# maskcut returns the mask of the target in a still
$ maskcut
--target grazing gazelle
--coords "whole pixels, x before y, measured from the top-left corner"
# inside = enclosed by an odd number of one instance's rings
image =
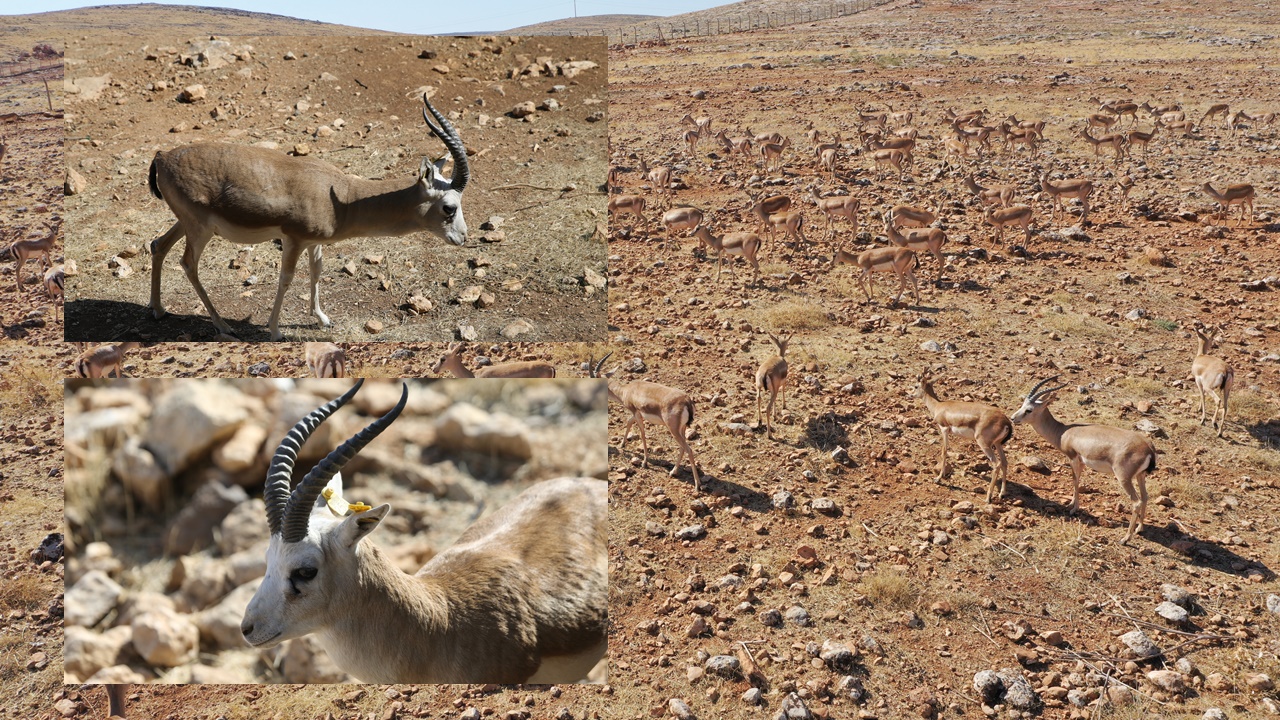
[[[666,237],[670,241],[672,231],[677,230],[690,232],[703,222],[704,214],[702,210],[691,207],[679,207],[666,211],[661,219],[666,229]]]
[[[913,393],[913,397],[922,398],[942,437],[942,447],[937,482],[941,483],[950,471],[947,454],[949,437],[953,435],[974,439],[987,458],[991,466],[991,477],[986,496],[988,503],[995,497],[1003,497],[1006,491],[1008,471],[1006,458],[1003,446],[1013,435],[1012,423],[1000,409],[982,403],[959,401],[939,401],[926,371],[918,375],[918,385]],[[994,494],[999,480],[999,495]]]
[[[305,362],[316,378],[345,378],[347,359],[343,348],[333,343],[325,342],[307,342],[304,346]]]
[[[971,172],[965,179],[964,183],[966,187],[978,197],[982,203],[1007,207],[1011,204],[1016,192],[1016,187],[1012,185],[1003,185],[984,187],[977,183],[974,176]]]
[[[786,347],[792,336],[788,334],[778,338],[771,333],[767,335],[777,348],[778,354],[770,357],[761,363],[756,373],[755,380],[757,407],[757,429],[762,422],[761,411],[761,392],[771,393],[767,408],[766,435],[772,439],[772,422],[774,415],[775,402],[779,394],[783,395],[782,406],[785,411],[785,389],[788,378],[788,364],[785,358]]]
[[[447,370],[457,378],[552,378],[556,377],[554,366],[542,361],[519,361],[495,364],[472,372],[462,363],[461,356],[464,346],[461,342],[451,345],[433,367],[432,372],[438,375],[443,370]]]
[[[559,683],[580,681],[605,654],[608,619],[607,532],[607,483],[597,479],[564,477],[533,484],[505,506],[479,519],[414,575],[406,574],[368,537],[390,513],[391,505],[371,506],[344,500],[340,469],[396,419],[409,399],[406,385],[396,406],[328,454],[291,490],[297,452],[316,428],[354,396],[364,381],[306,416],[282,439],[268,470],[264,493],[270,535],[264,579],[246,608],[239,630],[253,649],[270,649],[289,639],[313,635],[342,671],[372,683]]]
[[[1240,224],[1244,223],[1245,208],[1248,208],[1250,225],[1254,220],[1254,211],[1253,202],[1255,194],[1254,185],[1245,183],[1228,185],[1221,193],[1214,189],[1209,182],[1205,182],[1202,189],[1223,207],[1223,221],[1229,220],[1229,209],[1231,205],[1238,203],[1241,207]]]
[[[1045,193],[1049,195],[1053,204],[1053,214],[1051,220],[1056,218],[1060,209],[1065,215],[1066,211],[1063,198],[1076,198],[1080,200],[1082,208],[1081,217],[1081,226],[1086,222],[1090,206],[1089,198],[1093,191],[1094,187],[1092,182],[1086,179],[1075,178],[1056,181],[1049,180],[1047,173],[1041,175],[1040,182],[1041,186]]]
[[[824,238],[834,238],[836,233],[835,222],[836,217],[843,217],[849,220],[852,225],[851,233],[856,237],[858,230],[858,215],[860,207],[860,200],[853,196],[820,197],[816,186],[810,186],[809,191],[817,207],[824,213],[826,222]]]
[[[1217,428],[1217,436],[1221,438],[1225,422],[1228,400],[1234,377],[1233,369],[1222,359],[1207,354],[1222,338],[1216,327],[1207,328],[1193,327],[1198,342],[1196,355],[1193,361],[1192,372],[1200,396],[1201,414],[1200,424],[1204,425],[1207,406],[1205,396],[1206,390],[1214,397],[1216,404],[1214,413],[1210,425]],[[1221,409],[1221,422],[1217,419]]]
[[[644,221],[643,213],[645,209],[646,201],[644,197],[638,195],[624,194],[610,198],[607,204],[607,209],[611,221],[615,221],[623,214],[631,214],[635,216],[637,224]]]
[[[681,459],[688,455],[696,491],[701,489],[696,457],[686,438],[687,429],[694,419],[694,402],[684,391],[648,381],[634,381],[625,385],[610,378],[607,382],[609,399],[622,405],[629,416],[621,431],[620,451],[626,444],[632,424],[638,425],[643,450],[642,467],[647,467],[648,448],[645,425],[649,422],[665,425],[681,450],[669,474],[673,478],[679,473]],[[601,378],[600,370],[612,352],[608,353],[597,363],[592,360],[588,362],[590,378]]]
[[[166,202],[178,219],[169,231],[151,242],[152,267],[150,308],[157,319],[167,314],[161,300],[161,272],[165,257],[178,240],[187,238],[181,265],[219,333],[231,334],[230,326],[217,314],[198,276],[198,263],[206,245],[215,233],[237,244],[256,244],[278,239],[282,241],[281,273],[269,324],[271,340],[282,340],[278,321],[284,299],[304,250],[309,256],[311,314],[326,328],[332,323],[320,307],[319,288],[323,247],[353,237],[400,236],[426,230],[457,246],[466,244],[467,228],[461,207],[461,195],[470,178],[465,148],[452,124],[424,98],[423,116],[431,132],[445,144],[455,163],[452,179],[441,174],[447,157],[433,163],[424,157],[413,181],[371,180],[351,176],[323,161],[309,157],[294,157],[267,148],[223,143],[199,143],[157,153],[150,167],[149,182],[152,194]],[[441,125],[432,124],[428,111]]]
[[[855,265],[862,269],[857,281],[866,294],[868,303],[873,302],[872,293],[874,286],[873,272],[892,272],[901,280],[898,292],[891,304],[896,306],[906,288],[907,279],[911,281],[915,302],[919,305],[918,282],[913,270],[919,265],[918,255],[912,250],[899,247],[875,248],[854,254],[838,248],[833,259],[833,267],[842,263]]]
[[[1028,423],[1047,441],[1066,455],[1072,464],[1073,494],[1070,509],[1073,513],[1079,508],[1079,480],[1083,467],[1087,466],[1099,472],[1114,474],[1132,504],[1131,520],[1122,544],[1127,544],[1136,532],[1141,529],[1147,502],[1146,475],[1156,468],[1157,453],[1148,438],[1140,433],[1110,426],[1093,424],[1064,424],[1055,419],[1049,411],[1054,392],[1066,386],[1060,385],[1044,390],[1039,389],[1058,378],[1054,376],[1040,381],[1025,398],[1021,406],[1011,417],[1013,424]]]

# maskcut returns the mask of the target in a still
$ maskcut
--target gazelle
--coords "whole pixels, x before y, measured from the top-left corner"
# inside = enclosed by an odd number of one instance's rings
[[[904,236],[886,217],[884,224],[887,237],[893,245],[910,249],[919,253],[927,251],[938,261],[937,279],[941,281],[941,272],[946,263],[941,251],[942,246],[946,243],[947,239],[945,232],[938,228],[933,227],[909,230]]]
[[[635,216],[637,225],[645,220],[643,214],[647,202],[643,196],[627,194],[611,197],[607,203],[607,207],[610,218],[614,220],[624,214],[631,214]]]
[[[1221,438],[1225,422],[1228,401],[1234,378],[1233,369],[1222,359],[1207,354],[1215,344],[1221,341],[1222,337],[1218,332],[1219,328],[1209,328],[1193,327],[1197,339],[1197,351],[1192,366],[1192,373],[1200,395],[1201,414],[1200,424],[1204,425],[1207,406],[1205,399],[1206,390],[1214,397],[1216,405],[1210,426],[1217,428],[1217,436]],[[1220,409],[1222,414],[1221,422],[1217,419]]]
[[[862,269],[857,281],[866,294],[868,303],[873,302],[871,291],[874,287],[873,272],[893,272],[900,281],[898,293],[890,305],[896,305],[899,301],[909,278],[912,284],[915,301],[919,305],[918,282],[913,270],[920,265],[916,252],[909,249],[896,247],[876,248],[853,254],[838,248],[833,259],[833,267],[842,263],[855,265]],[[870,291],[867,284],[871,285]]]
[[[304,344],[305,361],[307,366],[316,378],[345,378],[347,360],[345,352],[342,347],[330,342],[308,342]]]
[[[819,195],[816,186],[810,186],[809,191],[818,209],[823,212],[826,220],[824,239],[834,237],[836,232],[835,227],[835,218],[842,217],[848,219],[852,225],[851,233],[856,236],[858,231],[858,215],[860,207],[860,200],[852,196],[839,196],[823,198]]]
[[[142,343],[136,342],[124,342],[126,343],[101,345],[84,351],[77,360],[74,367],[76,376],[82,378],[105,378],[110,376],[110,372],[114,368],[117,378],[123,377],[122,366],[125,352],[139,347]]]
[[[692,129],[684,132],[682,136],[686,146],[689,156],[696,156],[696,147],[702,136],[697,129]]]
[[[1235,184],[1229,185],[1221,192],[1214,189],[1209,182],[1205,182],[1202,189],[1223,207],[1223,220],[1229,219],[1229,209],[1231,205],[1237,204],[1241,205],[1240,224],[1243,224],[1246,205],[1249,213],[1249,223],[1252,224],[1254,220],[1254,214],[1253,203],[1255,192],[1253,185],[1249,184]]]
[[[872,157],[877,173],[877,179],[883,179],[885,173],[886,167],[891,167],[899,172],[900,180],[904,173],[903,166],[907,156],[903,151],[894,149],[873,150]]]
[[[63,265],[59,264],[46,271],[43,278],[43,282],[54,308],[55,316],[55,322],[58,317],[58,306],[64,303],[64,286],[65,274]]]
[[[1071,463],[1073,479],[1073,494],[1070,510],[1075,513],[1079,506],[1079,479],[1083,467],[1087,466],[1099,472],[1114,474],[1131,502],[1133,510],[1128,530],[1121,544],[1126,544],[1142,526],[1147,501],[1146,476],[1156,468],[1157,455],[1148,437],[1134,431],[1097,424],[1063,424],[1054,418],[1049,409],[1054,393],[1066,384],[1042,390],[1043,385],[1057,380],[1055,376],[1040,381],[1025,398],[1021,406],[1011,417],[1013,424],[1028,423],[1047,441],[1066,455]]]
[[[1050,181],[1047,174],[1042,174],[1040,181],[1041,187],[1051,198],[1054,209],[1053,218],[1057,218],[1057,212],[1061,209],[1065,215],[1064,198],[1076,198],[1080,200],[1082,208],[1081,218],[1080,222],[1082,226],[1086,223],[1089,209],[1089,199],[1094,187],[1091,181],[1084,179],[1066,179],[1058,181]]]
[[[993,186],[989,188],[979,185],[971,172],[964,180],[965,186],[976,195],[983,204],[992,204],[1007,207],[1011,204],[1016,192],[1016,187],[1012,185],[1003,185]]]
[[[832,150],[838,151],[841,147],[842,138],[840,133],[836,133],[832,141],[820,144],[815,142],[814,154],[815,158],[820,158],[825,151]]]
[[[610,378],[608,384],[609,399],[622,405],[629,417],[621,432],[620,449],[625,446],[631,426],[638,423],[643,450],[642,466],[647,467],[648,448],[645,424],[651,422],[662,424],[667,428],[681,450],[669,475],[674,478],[679,471],[681,459],[688,455],[696,491],[700,491],[700,480],[696,459],[685,435],[694,418],[694,402],[684,391],[647,381],[635,381],[625,385]],[[600,369],[611,353],[597,363],[589,362],[591,368],[590,377],[601,378]]]
[[[642,157],[640,161],[640,169],[643,176],[650,182],[655,193],[662,195],[666,195],[670,198],[674,194],[671,185],[672,172],[670,167],[661,166],[650,168]]]
[[[1238,110],[1228,116],[1226,123],[1229,133],[1232,134],[1243,125],[1243,122],[1256,120],[1256,118],[1250,116],[1243,110]]]
[[[1158,124],[1149,132],[1143,132],[1135,129],[1130,131],[1127,136],[1129,146],[1137,145],[1141,145],[1143,150],[1143,156],[1147,154],[1149,142],[1152,140],[1159,130]]]
[[[1148,113],[1153,118],[1163,115],[1170,112],[1181,111],[1181,105],[1174,103],[1169,105],[1152,107],[1149,101],[1144,101],[1139,107]]]
[[[1100,114],[1092,114],[1086,118],[1086,127],[1098,127],[1106,130],[1116,123],[1118,118],[1113,116]]]
[[[766,142],[759,145],[761,155],[764,161],[764,168],[766,173],[769,172],[771,167],[774,171],[781,172],[783,163],[782,159],[782,155],[786,148],[790,147],[790,138],[784,137],[781,142]]]
[[[820,156],[820,168],[828,173],[834,181],[835,173],[838,149],[830,148],[823,151]]]
[[[680,120],[681,124],[689,124],[694,125],[695,129],[700,133],[705,133],[709,134],[711,129],[712,118],[706,116],[695,118],[687,112]]]
[[[451,345],[432,368],[432,373],[438,375],[445,369],[457,378],[553,378],[557,376],[554,366],[543,361],[517,361],[497,364],[482,368],[473,372],[462,363],[461,356],[465,346],[461,343]]]
[[[452,124],[431,105],[424,94],[423,116],[431,132],[444,143],[455,163],[452,179],[441,174],[447,157],[432,163],[424,158],[414,179],[407,185],[401,180],[370,180],[348,175],[330,164],[310,157],[294,157],[267,148],[219,143],[200,143],[157,153],[150,167],[149,186],[154,196],[165,201],[178,218],[169,231],[151,242],[152,264],[151,309],[157,319],[167,314],[160,298],[162,265],[170,249],[184,236],[187,242],[181,265],[219,333],[231,334],[230,326],[217,314],[198,276],[198,261],[214,233],[238,244],[256,244],[278,239],[282,241],[281,274],[268,326],[272,340],[282,340],[278,316],[302,252],[309,254],[311,314],[326,328],[332,323],[320,307],[319,288],[323,247],[351,237],[400,236],[426,230],[454,245],[465,245],[468,231],[461,207],[461,195],[470,178],[465,148]],[[428,111],[440,125],[432,123]]]
[[[803,212],[798,209],[771,214],[769,218],[770,230],[769,237],[773,239],[773,233],[780,228],[784,231],[783,243],[790,239],[797,243],[797,247],[799,242],[809,243],[803,232]]]
[[[1128,209],[1128,198],[1129,194],[1135,185],[1135,180],[1128,174],[1117,177],[1114,181],[1114,185],[1121,196],[1124,207]]]
[[[785,411],[785,396],[784,391],[788,378],[788,365],[784,355],[792,335],[788,334],[779,338],[770,333],[767,335],[777,348],[778,353],[762,362],[755,375],[755,381],[757,408],[757,430],[762,423],[761,408],[761,392],[771,393],[767,409],[766,436],[772,438],[772,422],[774,415],[775,402],[779,394],[783,395],[782,406]]]
[[[1115,157],[1117,161],[1125,155],[1128,140],[1126,135],[1122,133],[1111,133],[1098,137],[1094,137],[1088,133],[1087,127],[1082,127],[1079,131],[1080,136],[1093,146],[1095,152],[1095,156],[1098,156],[1102,147],[1107,146],[1111,147],[1115,153]]]
[[[1202,127],[1207,120],[1218,115],[1222,115],[1224,119],[1229,119],[1229,105],[1225,103],[1217,103],[1210,106],[1201,119],[1200,124]]]
[[[759,221],[757,233],[764,233],[772,240],[772,226],[770,219],[772,215],[789,211],[792,204],[790,197],[785,195],[778,195],[760,199],[756,196],[751,196],[752,204],[750,211]]]
[[[708,247],[716,251],[717,257],[717,265],[715,281],[718,283],[725,255],[729,255],[731,272],[735,273],[733,256],[741,256],[750,264],[753,270],[752,283],[758,280],[760,272],[757,255],[763,241],[758,234],[747,232],[737,232],[727,233],[722,237],[715,237],[707,225],[702,224],[694,229],[693,236]]]
[[[264,495],[270,532],[265,576],[246,609],[240,630],[250,646],[264,650],[312,633],[340,669],[367,683],[511,683],[576,682],[605,654],[607,621],[607,483],[589,478],[560,478],[535,484],[500,509],[472,524],[451,547],[439,553],[414,575],[404,574],[368,537],[391,511],[390,505],[370,506],[343,500],[340,469],[399,416],[408,398],[407,385],[397,406],[329,453],[291,492],[290,485],[299,448],[319,425],[352,398],[362,384],[360,379],[345,395],[325,404],[298,422],[281,442],[268,471]]]
[[[1156,121],[1155,126],[1165,128],[1171,132],[1178,133],[1185,138],[1189,138],[1195,130],[1195,124],[1193,121],[1184,119],[1172,120],[1166,120],[1162,117]]]
[[[762,145],[768,143],[781,143],[785,138],[781,133],[776,131],[768,133],[755,134],[749,126],[745,129],[747,133],[757,145]]]
[[[1029,206],[1020,204],[1006,207],[987,209],[984,213],[984,221],[997,229],[997,234],[995,240],[996,245],[1003,241],[1003,234],[1006,225],[1020,225],[1025,233],[1024,243],[1028,243],[1031,237],[1030,224],[1034,210]]]
[[[666,229],[666,238],[671,240],[671,231],[676,230],[691,231],[703,222],[704,214],[701,210],[691,207],[679,207],[667,211],[663,216],[662,221]]]
[[[1004,497],[1006,490],[1008,473],[1007,460],[1003,446],[1013,435],[1012,421],[999,409],[982,403],[959,401],[939,401],[926,371],[918,375],[918,385],[913,393],[913,397],[922,398],[942,437],[942,444],[938,475],[935,482],[941,483],[950,471],[947,454],[949,437],[953,435],[974,439],[989,461],[991,468],[991,477],[986,496],[987,503],[995,497]],[[996,496],[997,481],[999,481],[999,492]]]
[[[937,213],[941,206],[937,210],[933,211],[905,204],[899,204],[892,207],[887,214],[890,222],[897,228],[910,227],[926,227],[937,221]]]
[[[52,247],[58,231],[56,227],[44,226],[48,232],[43,237],[28,239],[18,240],[10,244],[8,250],[11,256],[16,260],[15,275],[15,288],[17,292],[22,293],[22,272],[28,260],[34,257],[41,263],[39,272],[43,272],[47,268],[52,266],[51,253]]]
[[[1123,120],[1123,116],[1128,115],[1135,124],[1136,122],[1136,113],[1140,106],[1132,102],[1116,102],[1104,104],[1099,108],[1116,115],[1119,120]]]

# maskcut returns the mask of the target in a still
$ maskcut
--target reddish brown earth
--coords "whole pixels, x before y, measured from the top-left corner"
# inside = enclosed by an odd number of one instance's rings
[[[1040,717],[1197,717],[1213,706],[1239,718],[1275,713],[1277,695],[1255,676],[1277,677],[1280,618],[1264,606],[1277,584],[1280,492],[1280,328],[1275,285],[1241,285],[1280,275],[1276,207],[1280,126],[1256,122],[1230,136],[1218,118],[1186,140],[1165,135],[1120,164],[1094,154],[1074,130],[1097,106],[1089,97],[1181,102],[1195,122],[1214,101],[1257,115],[1280,110],[1270,10],[1263,4],[1197,6],[1194,17],[1177,1],[1141,5],[900,2],[850,18],[661,46],[613,47],[610,67],[611,139],[623,191],[648,198],[647,222],[611,228],[611,366],[616,380],[648,379],[687,390],[697,403],[692,441],[703,467],[699,493],[686,466],[670,479],[676,448],[664,428],[650,426],[650,468],[641,468],[637,440],[613,456],[616,715],[630,719],[670,714],[668,700],[682,699],[697,717],[773,717],[786,693],[798,691],[813,712],[831,717],[982,717],[973,677],[981,670],[1020,667],[1044,705]],[[1008,445],[1012,479],[1007,499],[990,505],[983,500],[989,469],[971,440],[951,444],[952,477],[937,485],[938,433],[910,390],[928,367],[941,397],[989,402],[1011,413],[1037,379],[1058,374],[1068,385],[1053,407],[1060,419],[1130,428],[1145,419],[1159,427],[1146,530],[1127,547],[1120,544],[1128,512],[1116,480],[1086,469],[1080,515],[1068,515],[1070,468],[1062,454],[1021,425]],[[675,203],[708,210],[714,233],[752,229],[749,193],[787,194],[804,210],[809,243],[769,246],[758,285],[744,264],[715,284],[715,267],[687,237],[667,241],[657,221],[667,206],[635,169],[641,159],[676,169]],[[885,244],[879,214],[900,201],[941,208],[948,267],[921,258],[921,302],[889,308],[882,279],[876,305],[867,305],[848,268],[831,269],[833,251]],[[999,152],[943,169],[944,107],[1048,122],[1041,154]],[[1187,378],[1194,351],[1191,320],[1222,324],[1225,341],[1216,352],[1236,369],[1225,438],[1198,424],[1197,394]],[[870,160],[858,147],[855,111],[913,110],[921,141],[906,179],[877,180]],[[1035,207],[1035,233],[1025,248],[997,247],[962,179],[971,170],[985,183],[1014,183],[1019,201]],[[782,173],[763,174],[759,157],[730,158],[708,141],[686,154],[679,117],[708,115],[732,136],[778,130],[792,140]],[[772,441],[752,426],[755,368],[775,352],[765,333],[791,332],[790,380]],[[1085,239],[1060,234],[1078,217],[1052,222],[1036,181],[1043,171],[1090,178],[1096,186]],[[1254,224],[1224,229],[1200,183],[1251,183],[1259,196]],[[846,224],[828,241],[806,189],[815,183],[825,195],[851,193],[862,199],[862,234],[854,238]],[[1200,598],[1190,626],[1178,630],[1155,614],[1163,583],[1176,583]],[[818,173],[805,130],[846,139],[834,180]],[[1161,690],[1145,676],[1184,657],[1199,669],[1183,694]],[[748,655],[761,676],[719,678],[703,668],[707,655]],[[1164,661],[1137,662],[1117,637],[1139,627],[1165,649]],[[844,644],[859,657],[842,669],[815,657],[826,641]],[[765,625],[761,613],[804,606],[813,624]],[[1137,181],[1126,209],[1112,180],[1123,173]],[[867,690],[858,702],[837,688],[847,673]],[[764,709],[752,709],[740,697],[753,683],[763,691]],[[1131,687],[1100,701],[1105,676]],[[1044,475],[1021,464],[1033,454],[1047,463]],[[791,493],[793,510],[773,506],[778,492]],[[1076,708],[1065,699],[1073,689],[1090,705]],[[1150,264],[1147,248],[1168,262]]]

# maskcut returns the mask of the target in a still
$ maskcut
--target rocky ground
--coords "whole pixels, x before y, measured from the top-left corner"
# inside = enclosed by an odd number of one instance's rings
[[[43,345],[61,341],[63,333],[60,308],[55,307],[43,284],[44,268],[33,258],[29,259],[21,273],[21,287],[15,277],[16,260],[8,254],[8,244],[18,240],[42,238],[62,223],[62,176],[55,169],[61,164],[63,128],[60,86],[63,72],[57,58],[29,59],[0,62],[0,111],[4,150],[0,170],[4,191],[0,196],[0,216],[4,221],[0,242],[4,246],[0,274],[0,318],[5,338]],[[64,261],[60,237],[55,243],[50,259],[56,264]],[[46,80],[51,92],[46,94]]]
[[[91,34],[70,40],[68,66],[68,236],[80,273],[68,283],[70,340],[207,340],[215,337],[202,304],[178,265],[181,249],[170,255],[161,296],[171,316],[156,322],[148,310],[152,261],[148,244],[174,222],[169,207],[149,194],[146,174],[155,152],[197,142],[256,144],[321,159],[362,177],[412,179],[424,155],[434,159],[445,151],[422,124],[423,88],[453,121],[470,152],[471,178],[462,207],[471,231],[469,245],[456,248],[429,234],[347,241],[326,249],[321,304],[336,324],[325,331],[308,315],[306,271],[301,267],[283,305],[281,326],[292,340],[585,340],[600,336],[605,323],[604,244],[596,225],[603,222],[604,197],[601,193],[607,128],[603,41],[500,38],[317,38],[233,37],[214,40],[182,31],[128,37]],[[242,340],[264,339],[279,274],[279,252],[269,244],[241,247],[217,238],[206,247],[200,275],[213,303]]]
[[[1196,123],[1211,103],[1224,102],[1253,116],[1280,109],[1274,88],[1276,39],[1266,4],[1203,7],[1194,20],[1166,2],[1124,7],[1073,1],[1032,8],[1018,3],[898,3],[845,19],[657,46],[613,48],[610,65],[611,139],[623,191],[648,198],[646,222],[611,227],[611,364],[618,380],[649,379],[687,390],[698,404],[691,438],[704,470],[698,492],[686,467],[670,479],[676,448],[663,429],[651,427],[650,468],[641,468],[636,442],[610,456],[614,503],[614,683],[618,717],[775,717],[929,717],[1260,717],[1280,712],[1276,520],[1280,491],[1280,336],[1276,299],[1280,126],[1256,122],[1228,135],[1220,117],[1186,139],[1163,136],[1119,164],[1095,153],[1076,133],[1084,117],[1099,110],[1091,97],[1180,102]],[[1128,509],[1115,480],[1086,469],[1080,514],[1068,514],[1070,468],[1062,455],[1021,425],[1008,445],[1012,480],[1006,500],[984,502],[989,468],[971,441],[952,442],[952,476],[937,485],[938,433],[911,392],[927,367],[943,397],[988,402],[1010,414],[1037,379],[1058,374],[1069,385],[1053,407],[1059,418],[1146,430],[1159,452],[1145,531],[1128,546],[1120,545]],[[947,266],[921,258],[921,301],[889,307],[882,279],[876,304],[867,306],[849,268],[832,269],[833,252],[886,244],[879,214],[901,201],[940,209]],[[658,218],[670,204],[702,208],[714,233],[752,229],[750,197],[785,193],[804,210],[808,243],[768,245],[758,285],[743,264],[720,280],[692,238],[666,240]],[[945,109],[1048,121],[1040,154],[1002,151],[944,166]],[[1225,340],[1216,351],[1236,369],[1225,438],[1198,425],[1197,393],[1188,378],[1195,320],[1222,325]],[[880,181],[857,141],[856,111],[913,111],[920,134],[914,167]],[[791,138],[783,172],[763,173],[759,156],[729,157],[711,142],[685,152],[679,117],[709,116],[732,137],[776,130]],[[1036,215],[1030,242],[998,243],[962,179],[970,171],[985,185],[1011,182]],[[769,440],[752,412],[755,368],[776,351],[765,333],[792,332],[786,405]],[[1077,207],[1055,221],[1036,181],[1043,172],[1090,178],[1096,186],[1088,223],[1081,228]],[[1258,195],[1255,222],[1226,228],[1200,184],[1253,183]],[[827,240],[808,187],[827,195],[852,193],[862,201],[860,234],[843,225]],[[818,171],[806,132],[845,138],[834,178]],[[637,171],[640,159],[675,169],[676,195],[668,205]],[[1113,185],[1124,174],[1137,183],[1126,207]],[[1135,631],[1161,648],[1153,658]]]
[[[250,649],[239,634],[239,623],[263,573],[268,532],[261,495],[263,478],[277,442],[298,419],[351,386],[347,380],[132,380],[101,385],[69,384],[66,397],[67,628],[64,655],[66,682],[181,683],[336,683],[350,680],[311,640],[292,641],[265,653]],[[414,572],[485,512],[492,512],[538,481],[563,476],[604,476],[605,419],[603,386],[591,380],[413,382],[405,414],[343,469],[345,499],[392,505],[393,513],[379,528],[376,542],[405,572]],[[299,472],[396,403],[400,383],[373,380],[342,410],[318,428],[299,455]]]

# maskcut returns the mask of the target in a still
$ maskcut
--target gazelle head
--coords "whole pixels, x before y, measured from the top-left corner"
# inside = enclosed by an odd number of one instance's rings
[[[1197,322],[1192,328],[1198,339],[1198,354],[1206,354],[1216,345],[1221,343],[1223,337],[1218,326],[1206,326]]]
[[[449,152],[434,163],[423,157],[418,174],[423,200],[417,208],[422,227],[454,245],[464,245],[467,239],[467,228],[461,206],[461,195],[469,179],[469,167],[466,155],[466,150],[453,125],[431,105],[424,94],[423,116],[431,132],[443,142]],[[446,178],[441,171],[451,155],[454,161],[454,170],[451,178]],[[431,121],[433,115],[439,126]]]
[[[1064,384],[1041,390],[1044,385],[1057,380],[1059,376],[1054,376],[1042,380],[1027,394],[1021,406],[1010,418],[1014,423],[1027,422],[1031,417],[1040,412],[1052,401],[1054,392],[1068,385]]]
[[[780,357],[785,357],[787,346],[792,336],[791,334],[785,334],[780,338],[775,336],[771,333],[767,333],[770,339],[778,349],[778,353]]]
[[[612,354],[610,351],[597,362],[592,358],[589,359],[588,364],[589,377],[607,379],[608,395],[609,400],[615,402],[622,403],[621,399],[617,394],[617,386],[614,380],[606,376],[601,374],[601,370],[606,361]]]
[[[917,377],[917,384],[911,393],[911,397],[922,398],[928,395],[934,395],[932,384],[927,370],[922,370]]]
[[[394,421],[406,404],[409,389],[405,385],[399,403],[390,411],[332,451],[314,467],[291,493],[290,482],[298,451],[315,429],[354,396],[364,382],[360,379],[346,394],[321,406],[298,422],[280,443],[268,471],[264,496],[271,535],[267,552],[266,572],[242,619],[241,630],[246,641],[255,648],[265,648],[330,627],[347,610],[339,600],[358,580],[359,542],[378,526],[391,509],[387,503],[373,508],[357,505],[346,506],[321,495],[326,488],[334,489],[340,499],[341,480],[339,471],[350,459]],[[337,503],[346,515],[338,516]]]
[[[462,343],[453,343],[433,366],[431,372],[438,375],[444,369],[448,366],[453,364],[458,363],[462,351],[464,347]]]

